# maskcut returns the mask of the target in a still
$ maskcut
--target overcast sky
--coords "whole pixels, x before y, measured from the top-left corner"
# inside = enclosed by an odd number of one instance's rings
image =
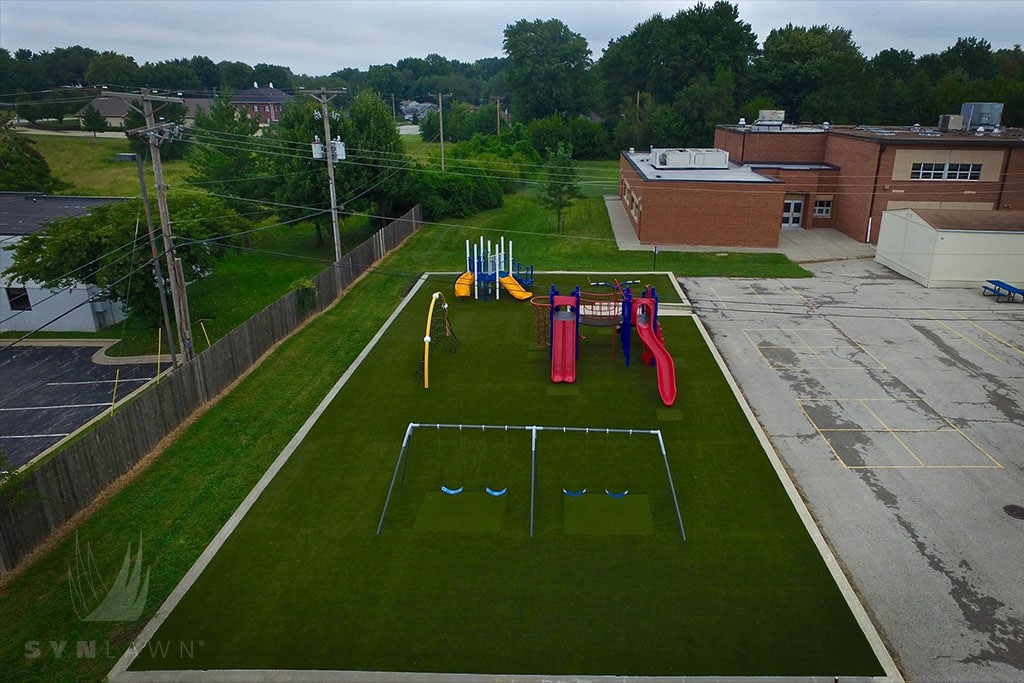
[[[504,27],[521,19],[558,19],[587,40],[596,61],[609,41],[630,33],[635,26],[658,12],[667,17],[696,3],[679,0],[401,0],[145,0],[0,0],[0,46],[12,52],[23,47],[35,52],[79,44],[101,51],[109,50],[134,57],[138,63],[201,55],[213,59],[288,66],[296,74],[325,75],[349,66],[365,70],[370,64],[392,64],[405,57],[423,57],[431,53],[466,62],[501,55]],[[860,0],[738,0],[740,19],[750,24],[761,42],[772,29],[791,23],[800,26],[823,24],[847,28],[867,58],[888,47],[911,50],[917,55],[943,51],[961,37],[972,36],[988,40],[996,50],[1024,41],[1024,2],[1017,0],[936,0],[920,1]]]

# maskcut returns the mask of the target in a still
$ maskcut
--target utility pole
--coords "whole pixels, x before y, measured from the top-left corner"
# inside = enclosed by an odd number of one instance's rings
[[[166,194],[167,187],[164,182],[160,146],[163,141],[175,134],[177,126],[173,124],[156,125],[153,108],[153,102],[176,103],[183,104],[184,100],[179,97],[164,97],[151,94],[149,89],[143,88],[141,94],[146,127],[128,132],[148,139],[154,174],[159,216],[177,329],[183,358],[186,363],[195,357],[192,340],[191,325],[188,313],[187,293],[180,259],[175,257]]]
[[[503,96],[495,96],[496,104],[496,113],[497,129],[497,133],[500,137],[501,127],[501,114],[500,103]]]
[[[440,148],[441,164],[441,170],[444,171],[445,167],[444,140],[443,117],[443,108],[442,95],[439,91],[438,96],[439,120]]]
[[[330,119],[327,104],[333,97],[340,93],[335,92],[329,97],[326,89],[322,86],[318,98],[310,93],[310,97],[316,97],[320,104],[324,127],[325,141],[328,148],[327,159],[328,178],[331,207],[332,228],[335,252],[336,263],[341,261],[341,250],[339,222],[338,218],[334,169],[334,162],[345,159],[345,150],[344,143],[339,140],[335,141],[331,138]],[[317,154],[316,143],[314,143],[314,158],[319,158]]]
[[[153,258],[153,262],[157,283],[164,326],[164,333],[167,337],[173,368],[178,365],[175,339],[171,329],[169,312],[166,298],[166,282],[162,270],[159,251],[154,231],[152,216],[141,157],[135,152],[130,153],[120,153],[115,155],[118,160],[131,161],[136,164],[140,185],[141,198],[144,208],[147,230]]]

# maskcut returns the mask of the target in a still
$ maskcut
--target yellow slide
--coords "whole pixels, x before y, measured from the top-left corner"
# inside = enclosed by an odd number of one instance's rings
[[[526,291],[518,281],[513,276],[510,275],[500,278],[500,282],[505,289],[515,298],[519,300],[524,300],[533,297],[532,292]]]
[[[455,293],[456,297],[467,297],[471,296],[471,287],[474,281],[474,276],[472,272],[466,271],[458,278],[455,284]]]

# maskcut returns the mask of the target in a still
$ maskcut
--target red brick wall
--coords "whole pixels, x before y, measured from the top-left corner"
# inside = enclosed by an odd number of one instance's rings
[[[999,209],[1016,210],[1024,210],[1024,148],[1017,147],[1008,151],[1009,159],[1006,168],[1005,182],[999,202]]]
[[[829,135],[824,162],[837,166],[839,171],[836,177],[833,205],[833,227],[854,239],[861,241],[866,240],[868,218],[872,213],[872,195],[879,185],[875,172],[878,166],[879,144],[873,141]],[[872,221],[871,241],[876,243],[882,210],[876,207],[876,215]],[[878,171],[883,177],[891,177],[894,152],[890,149],[883,153],[882,165],[888,164],[889,176],[884,176],[884,171]]]
[[[758,133],[747,131],[741,132],[716,128],[715,145],[730,152],[730,159],[737,163],[773,162],[790,163],[822,163],[825,153],[827,135],[823,132],[789,133],[780,132]],[[738,142],[732,138],[741,138]]]
[[[620,159],[621,177],[642,200],[639,225],[632,219],[627,202],[623,203],[635,231],[643,244],[670,244],[732,247],[741,246],[774,248],[778,246],[784,189],[783,183],[726,183],[710,182],[650,181],[643,179],[623,155]]]
[[[730,161],[737,163],[742,163],[743,151],[743,134],[735,130],[723,128],[716,128],[715,133],[714,144],[715,148],[725,150],[729,155]]]

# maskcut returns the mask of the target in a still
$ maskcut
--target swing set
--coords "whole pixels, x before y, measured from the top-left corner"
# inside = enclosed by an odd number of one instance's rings
[[[529,485],[530,537],[534,537],[536,500],[538,488],[537,472],[538,450],[538,438],[541,433],[561,433],[565,435],[571,433],[585,433],[589,442],[589,434],[623,434],[631,436],[651,435],[657,438],[677,519],[682,540],[686,540],[685,529],[661,430],[525,425],[500,425],[409,422],[404,435],[376,531],[379,536],[382,531],[391,501],[396,489],[404,487],[410,456],[412,438],[416,430],[431,429],[437,431],[440,450],[440,430],[458,430],[460,435],[473,431],[479,431],[486,436],[486,431],[524,431],[530,433],[530,460],[531,464]],[[439,488],[444,495],[457,496],[466,490],[462,483],[445,482]],[[509,487],[496,488],[489,485],[484,489],[489,496],[500,497],[510,493]],[[561,490],[566,496],[577,497],[586,494],[586,488],[565,487]],[[612,498],[623,498],[630,492],[628,487],[619,490],[605,489],[605,494]]]

